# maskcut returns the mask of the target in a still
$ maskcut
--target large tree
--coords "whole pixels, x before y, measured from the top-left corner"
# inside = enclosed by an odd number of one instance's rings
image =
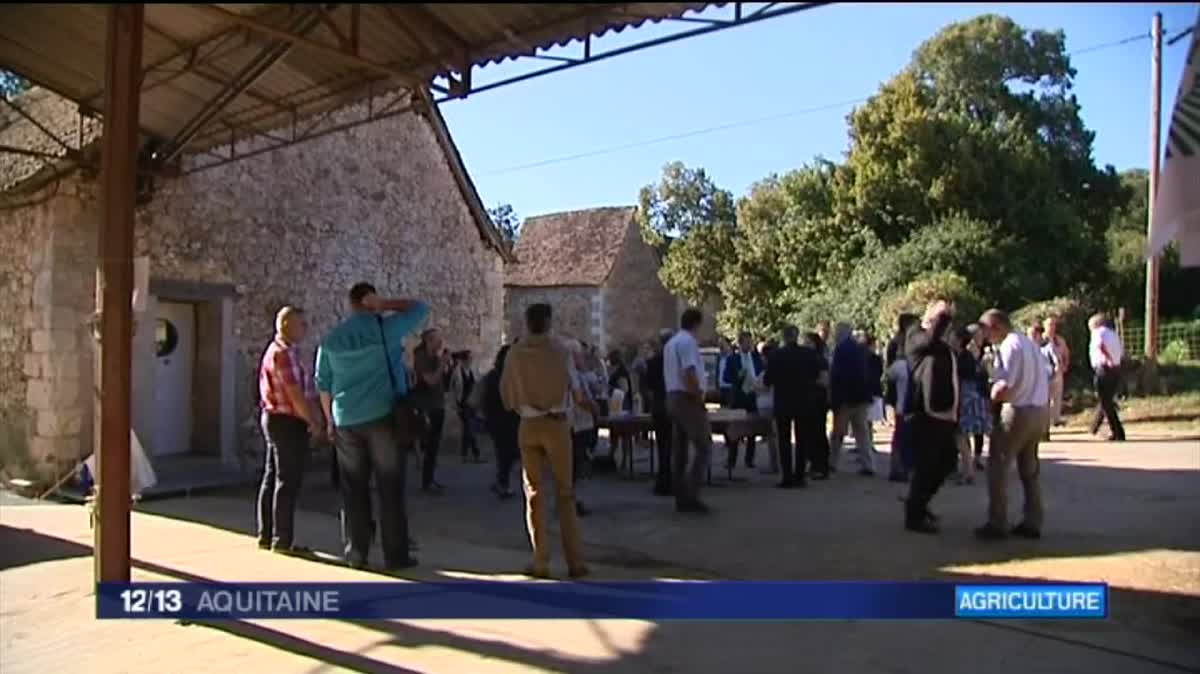
[[[1107,275],[1096,287],[1096,297],[1106,306],[1113,308],[1124,307],[1135,317],[1144,316],[1146,254],[1146,234],[1148,215],[1148,173],[1140,168],[1121,172],[1121,186],[1127,202],[1112,213],[1110,227],[1106,235],[1107,251]],[[1200,268],[1180,268],[1177,248],[1171,244],[1161,257],[1159,283],[1159,313],[1163,317],[1194,318],[1200,306],[1195,290],[1200,284]]]
[[[640,190],[638,216],[643,238],[656,249],[662,262],[660,278],[670,291],[690,302],[701,303],[718,296],[720,282],[733,258],[736,232],[736,215],[732,193],[716,185],[703,169],[691,169],[677,161],[665,165],[658,184],[645,186]]]
[[[772,175],[752,186],[748,195],[738,201],[738,234],[734,259],[720,285],[724,304],[720,319],[721,327],[727,331],[746,329],[763,332],[775,330],[796,308],[797,303],[809,290],[821,286],[863,252],[862,228],[836,219],[831,214],[836,165],[818,157],[813,163],[779,176]]]
[[[836,204],[839,214],[867,225],[885,245],[898,244],[922,228],[953,212],[995,225],[1027,250],[1055,251],[1060,259],[1048,265],[1042,255],[1022,255],[1016,272],[1029,282],[1030,289],[1067,288],[1101,276],[1104,265],[1104,234],[1111,209],[1120,202],[1119,185],[1113,168],[1097,169],[1091,157],[1093,134],[1084,127],[1072,88],[1073,69],[1065,50],[1063,32],[1027,31],[1006,17],[986,15],[947,27],[916,50],[912,62],[851,115],[847,176]]]

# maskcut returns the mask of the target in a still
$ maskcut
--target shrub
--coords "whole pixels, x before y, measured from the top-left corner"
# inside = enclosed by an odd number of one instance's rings
[[[1159,362],[1167,364],[1174,364],[1190,360],[1189,346],[1184,338],[1178,338],[1171,341],[1159,354]]]
[[[1060,335],[1065,339],[1071,352],[1071,370],[1078,374],[1091,372],[1088,360],[1088,348],[1090,337],[1087,322],[1093,310],[1076,299],[1067,297],[1058,297],[1029,304],[1011,313],[1013,325],[1022,330],[1035,320],[1041,320],[1053,316],[1058,318]]]
[[[943,298],[955,304],[956,324],[977,320],[986,308],[984,298],[961,276],[952,272],[937,272],[920,276],[903,288],[886,295],[879,306],[875,329],[877,335],[889,335],[893,333],[899,314],[906,312],[922,315],[930,302]]]

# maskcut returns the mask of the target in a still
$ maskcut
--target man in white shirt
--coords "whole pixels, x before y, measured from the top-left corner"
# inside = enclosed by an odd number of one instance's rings
[[[998,309],[990,309],[980,318],[991,344],[998,345],[991,400],[1002,404],[1000,419],[992,432],[988,468],[989,500],[989,522],[975,531],[977,537],[988,540],[1002,539],[1011,534],[1027,538],[1040,538],[1043,510],[1040,492],[1038,446],[1048,423],[1049,382],[1045,361],[1038,347],[1028,337],[1013,329],[1008,314]],[[1007,477],[1011,464],[1016,461],[1025,496],[1023,521],[1010,531],[1008,527],[1007,496]]]
[[[699,499],[699,488],[709,466],[712,447],[711,427],[704,401],[704,366],[695,334],[704,320],[700,310],[690,308],[682,314],[680,331],[665,344],[664,351],[664,377],[667,396],[667,410],[675,429],[672,457],[673,463],[673,481],[677,511],[702,514],[710,510]]]
[[[1091,428],[1092,435],[1097,433],[1103,421],[1107,420],[1111,433],[1109,441],[1125,442],[1125,432],[1119,417],[1115,399],[1120,383],[1120,367],[1123,357],[1123,348],[1119,335],[1107,323],[1107,318],[1102,312],[1090,317],[1088,324],[1091,336],[1089,347],[1090,362],[1094,372],[1094,384],[1099,402]]]

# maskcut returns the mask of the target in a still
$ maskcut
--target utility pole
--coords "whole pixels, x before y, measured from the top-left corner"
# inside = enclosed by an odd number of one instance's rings
[[[1160,166],[1161,98],[1162,14],[1155,12],[1152,22],[1151,126],[1151,154],[1149,171],[1147,237],[1153,218]],[[1146,270],[1145,318],[1145,350],[1146,369],[1144,382],[1148,389],[1156,388],[1157,378],[1158,332],[1158,313],[1159,267],[1160,257],[1156,255],[1147,259]]]

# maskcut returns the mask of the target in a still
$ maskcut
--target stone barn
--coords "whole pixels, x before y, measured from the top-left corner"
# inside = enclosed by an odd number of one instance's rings
[[[257,362],[273,331],[273,315],[283,303],[305,308],[313,328],[306,347],[311,357],[320,336],[346,314],[346,291],[355,281],[371,280],[383,294],[420,297],[433,306],[430,322],[443,330],[449,348],[469,348],[488,361],[502,340],[504,263],[506,254],[435,105],[418,105],[406,113],[178,177],[143,181],[136,219],[135,255],[147,263],[149,297],[136,316],[132,381],[133,429],[157,467],[169,459],[205,459],[246,473],[257,468],[261,441],[257,427]],[[94,313],[100,205],[95,174],[29,156],[0,155],[0,457],[7,475],[44,482],[64,473],[93,450]],[[15,102],[43,127],[86,148],[98,135],[98,123],[81,117],[77,107],[43,90],[33,90]],[[54,150],[53,141],[27,120],[10,115],[0,118],[0,146]],[[362,118],[366,101],[333,112],[331,122]],[[238,144],[238,153],[253,154],[253,142]]]
[[[505,277],[506,336],[510,339],[522,335],[524,309],[532,303],[547,302],[554,307],[557,332],[600,346],[603,352],[630,347],[654,338],[659,329],[676,326],[680,304],[658,279],[659,262],[656,252],[643,239],[635,217],[636,207],[606,207],[531,217],[523,223],[514,252],[516,261],[508,265]]]

